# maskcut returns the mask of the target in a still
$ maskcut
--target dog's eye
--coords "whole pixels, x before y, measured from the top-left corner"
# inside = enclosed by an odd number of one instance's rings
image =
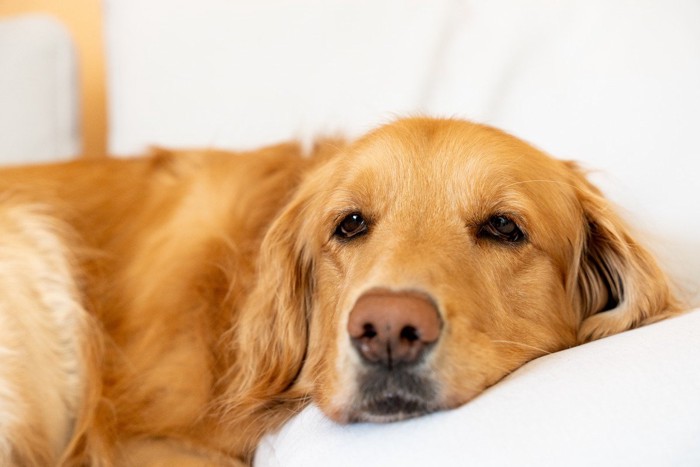
[[[522,231],[512,219],[503,215],[493,215],[480,229],[478,235],[481,236],[486,236],[498,240],[510,243],[518,243],[524,240],[525,237]]]
[[[335,233],[336,236],[343,239],[350,239],[361,235],[367,232],[368,228],[366,221],[360,213],[355,212],[350,214],[343,218],[336,228]]]

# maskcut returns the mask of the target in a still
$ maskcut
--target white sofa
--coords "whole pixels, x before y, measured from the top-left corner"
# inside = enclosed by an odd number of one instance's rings
[[[110,150],[117,155],[136,154],[152,144],[181,147],[206,146],[241,149],[295,137],[307,142],[315,135],[341,132],[352,137],[397,115],[421,113],[465,117],[502,127],[559,157],[578,160],[594,171],[591,178],[615,201],[671,274],[691,308],[700,298],[700,215],[697,176],[700,164],[700,3],[694,0],[639,2],[631,0],[574,0],[567,2],[500,0],[358,0],[351,2],[320,0],[263,0],[243,2],[224,0],[104,0],[109,74]],[[291,466],[556,465],[700,465],[700,311],[533,361],[463,408],[397,424],[335,426],[311,406],[262,443],[254,462],[258,466]]]

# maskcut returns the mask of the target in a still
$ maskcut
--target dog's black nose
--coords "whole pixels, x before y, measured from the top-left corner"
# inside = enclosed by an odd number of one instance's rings
[[[435,305],[424,295],[411,292],[394,292],[381,290],[369,292],[361,296],[357,301],[351,312],[348,323],[348,333],[356,349],[365,360],[372,363],[378,363],[391,370],[396,365],[416,363],[429,346],[438,340],[441,330],[441,321]]]

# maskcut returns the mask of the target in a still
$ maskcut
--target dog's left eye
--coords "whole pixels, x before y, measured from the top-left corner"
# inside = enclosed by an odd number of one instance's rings
[[[489,218],[487,222],[483,224],[479,230],[478,236],[484,236],[509,243],[518,243],[524,240],[525,236],[514,220],[504,215],[494,215]]]
[[[341,222],[337,226],[334,235],[343,239],[350,239],[361,235],[367,232],[368,228],[366,221],[360,213],[355,212],[350,214],[343,218]]]

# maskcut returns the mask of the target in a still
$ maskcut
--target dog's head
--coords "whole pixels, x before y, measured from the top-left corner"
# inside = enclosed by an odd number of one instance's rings
[[[462,404],[525,363],[541,355],[641,325],[676,311],[667,281],[649,254],[634,240],[597,189],[589,184],[574,164],[553,159],[516,138],[489,127],[453,120],[409,119],[385,126],[339,152],[307,177],[293,199],[273,223],[262,245],[259,281],[241,327],[243,340],[258,344],[240,347],[250,375],[248,382],[280,392],[292,387],[309,394],[331,418],[343,422],[396,420]]]

